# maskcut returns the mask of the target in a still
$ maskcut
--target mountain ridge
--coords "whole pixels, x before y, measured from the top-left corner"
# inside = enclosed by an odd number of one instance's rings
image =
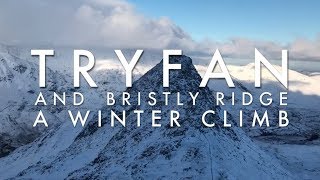
[[[180,111],[183,125],[178,128],[170,128],[165,126],[157,128],[151,128],[144,126],[137,128],[130,126],[125,127],[117,126],[112,128],[104,125],[100,128],[91,129],[90,123],[83,129],[79,128],[71,129],[67,124],[53,131],[51,135],[42,138],[29,145],[28,151],[19,150],[5,158],[4,162],[11,162],[10,158],[19,157],[23,159],[33,156],[42,156],[34,160],[31,164],[17,172],[7,176],[22,178],[34,178],[39,179],[50,176],[58,178],[76,179],[81,178],[145,178],[149,177],[168,178],[208,178],[213,179],[222,177],[231,179],[235,178],[248,177],[246,173],[250,171],[252,180],[262,176],[267,176],[271,178],[282,178],[291,177],[290,173],[283,169],[278,161],[273,159],[251,141],[244,131],[237,127],[227,128],[220,128],[218,124],[213,128],[205,128],[199,121],[202,112],[208,109],[216,110],[218,115],[207,119],[221,118],[221,110],[210,103],[214,98],[209,88],[198,89],[201,78],[188,57],[170,57],[171,63],[178,62],[182,64],[182,70],[170,71],[170,90],[174,95],[178,90],[182,95],[189,91],[201,90],[205,92],[199,94],[200,104],[194,107],[180,107],[171,102],[169,106],[160,105],[151,108],[147,106],[142,119],[150,119],[150,110],[159,109],[166,113],[171,109],[176,109]],[[133,83],[133,87],[125,90],[129,92],[142,91],[146,93],[151,90],[163,93],[161,70],[163,63],[159,63],[137,81]],[[128,123],[135,123],[129,119],[135,118],[131,107],[125,107],[129,110]],[[64,143],[55,138],[62,135],[67,137],[69,133],[68,142]],[[46,151],[53,143],[57,145],[56,150],[51,153]],[[116,106],[110,109],[121,111],[123,107]],[[162,119],[168,119],[167,114]],[[102,119],[108,119],[107,115]],[[183,101],[186,96],[182,96]]]

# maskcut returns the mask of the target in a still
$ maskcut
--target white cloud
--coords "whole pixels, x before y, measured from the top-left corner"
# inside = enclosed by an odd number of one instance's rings
[[[315,40],[310,40],[302,38],[300,38],[291,43],[288,47],[288,48],[290,51],[290,55],[291,55],[295,58],[299,59],[314,60],[320,60],[320,37],[319,37]]]
[[[40,43],[44,44],[90,46],[100,46],[130,48],[138,47],[145,48],[164,48],[177,45],[182,47],[191,48],[187,46],[193,45],[191,37],[166,17],[155,19],[148,18],[137,12],[132,5],[124,1],[109,0],[105,1],[101,0],[86,0],[79,3],[73,2],[62,3],[59,1],[34,1],[28,4],[15,1],[3,3],[0,7],[0,13],[2,18],[0,21],[0,26],[4,27],[1,32],[0,38],[8,43],[38,44]],[[18,11],[10,11],[16,8]]]
[[[233,38],[226,42],[216,42],[208,40],[206,43],[201,43],[205,45],[204,49],[205,49],[211,46],[211,50],[207,49],[207,52],[213,52],[217,47],[224,56],[234,58],[247,58],[254,59],[254,50],[256,47],[260,51],[269,59],[281,59],[281,50],[286,49],[289,51],[289,60],[304,60],[315,61],[320,60],[320,38],[314,40],[310,40],[303,38],[296,39],[292,42],[286,44],[282,44],[270,41],[265,41],[253,40],[246,38]]]
[[[205,55],[212,55],[215,49],[219,48],[224,56],[239,58],[253,58],[254,54],[254,48],[258,48],[265,53],[271,58],[281,58],[281,49],[285,48],[288,49],[292,58],[315,60],[320,59],[320,39],[314,40],[298,39],[286,45],[282,45],[272,42],[252,40],[245,38],[234,38],[227,42],[216,42],[213,40],[205,40],[198,42],[194,41],[190,35],[166,17],[155,19],[147,17],[136,11],[135,7],[131,4],[123,0],[87,0],[75,1],[77,0],[65,1],[36,0],[24,1],[13,0],[9,1],[1,1],[0,6],[0,41],[7,44],[48,45],[76,46],[85,48],[90,47],[131,48],[150,48],[155,49],[176,48],[180,48],[184,50]]]

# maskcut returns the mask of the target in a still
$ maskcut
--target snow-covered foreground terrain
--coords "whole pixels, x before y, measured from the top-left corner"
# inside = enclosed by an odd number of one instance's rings
[[[319,139],[317,142],[302,144],[277,143],[271,142],[273,141],[267,140],[260,140],[262,139],[256,141],[257,145],[258,144],[270,154],[274,156],[274,158],[279,159],[281,162],[282,166],[292,172],[295,172],[296,176],[301,179],[319,179],[320,173],[320,158],[319,160],[320,154],[320,145]]]
[[[33,104],[38,90],[37,67],[36,63],[27,62],[9,53],[2,50],[1,77],[7,81],[0,81],[1,89],[1,119],[0,138],[6,138],[12,148],[3,153],[0,163],[0,179],[13,178],[55,179],[110,178],[114,179],[129,178],[153,178],[172,179],[176,178],[235,179],[302,179],[318,179],[320,175],[319,163],[320,147],[319,139],[320,121],[319,101],[320,97],[319,75],[315,73],[308,76],[294,71],[289,71],[289,90],[287,111],[289,112],[290,124],[287,128],[272,127],[268,128],[252,128],[248,126],[227,128],[220,128],[221,124],[217,123],[217,127],[210,129],[197,124],[203,112],[209,108],[216,109],[219,115],[218,119],[222,118],[222,110],[227,110],[232,116],[234,120],[231,124],[237,124],[238,112],[240,108],[247,112],[243,119],[249,119],[252,115],[252,110],[268,110],[272,114],[279,108],[276,103],[269,107],[262,107],[257,101],[247,107],[225,105],[218,107],[213,106],[214,92],[220,91],[228,95],[232,90],[236,93],[251,92],[255,97],[264,91],[268,91],[275,95],[281,91],[286,91],[274,77],[264,70],[262,77],[263,86],[259,89],[254,88],[254,64],[243,66],[227,66],[236,85],[233,89],[227,88],[225,81],[215,80],[210,82],[207,88],[201,90],[200,105],[195,107],[163,106],[159,105],[153,108],[145,107],[145,115],[141,118],[148,123],[153,109],[162,109],[164,124],[159,128],[152,128],[148,126],[134,127],[134,116],[132,107],[116,106],[112,109],[119,113],[123,107],[128,111],[128,124],[126,128],[119,126],[112,128],[106,123],[101,128],[97,128],[96,115],[90,115],[90,122],[83,128],[79,126],[74,128],[70,120],[65,115],[65,108],[71,109],[76,107],[59,107],[60,111],[55,112],[56,107],[46,106],[47,114],[53,116],[47,119],[55,119],[54,125],[46,129],[41,128],[37,129],[32,128],[36,108]],[[124,73],[120,62],[109,59],[97,61],[95,70],[90,72],[100,88],[95,89],[83,88],[79,89],[85,96],[91,98],[80,108],[94,110],[110,110],[104,103],[106,90],[118,94],[125,90],[133,94],[139,91],[143,93],[154,92],[163,92],[162,85],[162,68],[161,63],[154,67],[141,65],[136,67],[134,74],[135,83],[132,88],[126,90]],[[204,74],[206,67],[199,65],[194,68],[189,58],[184,57],[172,60],[183,64],[181,71],[173,72],[170,77],[171,91],[175,92],[179,91],[183,94],[189,91],[199,91],[200,75]],[[64,75],[65,71],[54,72],[50,70],[47,78],[53,82],[47,88],[54,87],[61,91],[73,92],[69,73]],[[180,110],[182,125],[179,129],[165,126],[171,109]],[[104,114],[103,119],[109,124],[110,115]],[[26,67],[22,73],[18,67]],[[28,104],[23,108],[19,108],[23,103]],[[21,143],[17,140],[27,138]],[[29,134],[34,135],[28,141]],[[47,96],[51,95],[49,90]]]
[[[1,92],[0,101],[0,145],[1,149],[0,152],[0,157],[6,155],[16,148],[27,143],[31,142],[39,136],[41,132],[46,130],[42,127],[32,128],[33,120],[37,115],[38,110],[39,112],[39,107],[34,106],[37,95],[41,90],[38,86],[38,76],[39,70],[37,64],[28,62],[13,55],[3,49],[0,52],[0,94]],[[71,91],[64,76],[49,69],[48,72],[48,79],[46,91],[43,92],[45,96],[52,96],[52,92],[71,92]],[[62,117],[61,112],[65,110],[60,106],[52,106],[50,105],[42,108],[43,113],[47,115],[51,119],[56,119],[52,122],[52,126],[59,124]]]
[[[263,149],[275,158],[281,160],[281,165],[287,169],[295,175],[297,179],[319,179],[320,175],[320,132],[320,87],[319,83],[320,77],[318,73],[314,73],[310,75],[305,75],[295,71],[290,70],[288,74],[289,79],[288,98],[288,105],[285,109],[289,112],[290,125],[286,128],[270,128],[263,130],[259,129],[245,128],[245,130],[252,138]],[[249,64],[245,66],[228,66],[228,69],[232,75],[241,85],[232,90],[229,89],[224,81],[211,82],[209,85],[212,90],[225,92],[236,91],[246,91],[255,94],[259,94],[264,91],[270,92],[274,95],[278,95],[280,91],[286,91],[282,85],[264,68],[262,72],[262,80],[263,84],[261,89],[254,88],[254,64]],[[230,112],[234,111],[233,115],[238,118],[237,108],[225,106]],[[198,66],[198,70],[200,74],[204,74],[206,67]],[[250,108],[256,109],[264,109],[262,106],[253,104]],[[265,108],[270,112],[277,109],[277,107]],[[281,67],[276,68],[281,72]]]

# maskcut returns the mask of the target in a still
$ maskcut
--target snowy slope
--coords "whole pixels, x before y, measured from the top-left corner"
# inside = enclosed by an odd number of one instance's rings
[[[38,65],[23,60],[13,55],[2,46],[0,53],[0,94],[1,92],[0,101],[0,140],[1,138],[0,145],[1,149],[0,156],[3,156],[9,153],[14,149],[20,146],[33,141],[37,137],[46,129],[42,126],[34,128],[32,126],[35,119],[40,108],[35,106],[34,105],[37,95],[41,90],[38,86]],[[60,92],[70,91],[70,89],[66,87],[64,77],[58,73],[48,69],[47,71],[48,77],[47,90],[43,92],[45,97],[52,96],[51,91]],[[51,126],[59,122],[58,115],[62,110],[61,106],[49,106],[41,108],[44,114],[46,114],[48,118],[53,119]]]
[[[270,143],[270,141],[262,141],[254,141],[256,142],[271,155],[280,160],[283,167],[287,169],[292,172],[295,172],[296,176],[302,179],[319,179],[320,175],[320,158],[319,160],[320,152],[320,148],[319,141],[315,143],[303,144],[292,144],[274,143]]]
[[[318,179],[320,175],[319,158],[320,138],[320,113],[319,109],[320,97],[320,90],[318,73],[314,73],[310,75],[306,75],[289,69],[289,75],[288,104],[285,110],[288,111],[288,115],[290,122],[289,126],[285,128],[264,128],[252,128],[249,123],[244,128],[247,134],[263,149],[276,159],[280,160],[282,165],[300,179]],[[261,92],[268,91],[275,95],[279,94],[280,91],[286,91],[282,85],[265,69],[262,70],[262,88],[258,89],[254,89],[254,64],[249,64],[245,66],[228,66],[229,71],[235,81],[236,87],[233,89],[229,89],[224,81],[217,80],[213,80],[209,83],[209,87],[214,90],[224,92],[227,94],[233,91],[240,93],[243,91],[252,93],[254,97],[258,96]],[[254,103],[250,106],[244,109],[243,107],[224,106],[236,119],[239,116],[238,109],[248,110],[252,109],[262,111],[268,110],[271,120],[276,118],[278,114],[274,112],[279,110],[277,97],[275,99],[276,103],[269,107],[260,106],[259,103]],[[198,66],[199,73],[203,75],[207,67]],[[244,119],[249,119],[253,117],[251,113],[244,115]],[[275,66],[280,71],[282,67]]]
[[[41,179],[50,177],[54,179],[68,178],[72,179],[87,178],[161,178],[165,179],[182,178],[209,178],[216,179],[220,178],[235,179],[241,178],[252,179],[263,177],[282,179],[293,177],[280,164],[277,160],[268,155],[256,145],[249,138],[241,129],[236,127],[228,128],[221,128],[218,120],[215,128],[204,128],[199,120],[203,112],[208,109],[216,110],[218,116],[212,119],[221,120],[221,109],[213,105],[214,98],[211,91],[207,88],[198,88],[201,79],[188,57],[178,57],[170,59],[175,62],[183,62],[182,70],[171,73],[170,78],[171,84],[170,89],[162,89],[162,63],[158,65],[143,76],[127,91],[133,94],[139,91],[145,94],[151,91],[161,93],[166,90],[171,91],[173,96],[178,90],[182,94],[181,101],[186,101],[188,91],[200,91],[198,106],[177,106],[172,103],[165,107],[159,104],[154,107],[142,107],[145,111],[141,128],[135,127],[133,109],[138,108],[136,101],[132,102],[132,106],[123,107],[118,105],[112,109],[118,112],[124,108],[128,111],[127,128],[122,127],[118,124],[115,128],[110,128],[108,113],[103,115],[104,119],[103,127],[97,129],[96,119],[91,117],[92,121],[83,129],[79,128],[73,129],[64,124],[32,143],[17,150],[12,154],[2,159],[0,163],[0,172],[4,178],[14,177],[21,178],[32,178]],[[168,112],[171,108],[180,111],[181,128],[168,128]],[[150,112],[154,109],[162,109],[161,128],[150,128]],[[163,97],[158,97],[163,102]],[[105,106],[105,110],[111,109]]]

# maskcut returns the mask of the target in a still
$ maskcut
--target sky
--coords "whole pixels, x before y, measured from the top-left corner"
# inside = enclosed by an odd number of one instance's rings
[[[34,48],[46,46],[55,46],[81,48],[90,47],[94,48],[129,49],[179,49],[201,56],[210,56],[218,48],[225,57],[236,58],[254,58],[254,48],[257,48],[269,58],[280,59],[282,49],[287,49],[292,60],[320,61],[320,30],[318,21],[320,18],[319,1],[311,0],[306,2],[292,0],[284,1],[269,0],[255,1],[238,1],[234,0],[218,1],[202,1],[188,0],[182,1],[112,0],[30,0],[26,1],[14,0],[2,0],[0,4],[0,44],[29,46]]]
[[[214,39],[220,41],[224,41],[234,37],[242,37],[263,40],[270,40],[285,43],[292,41],[298,37],[302,37],[310,39],[316,38],[320,29],[320,22],[319,24],[320,15],[319,11],[320,5],[320,1],[315,0],[305,1],[292,0],[288,1],[270,0],[253,1],[245,0],[239,1],[233,0],[217,1],[207,0],[199,1],[193,0],[179,1],[165,0],[159,1],[137,0],[128,0],[133,3],[138,10],[150,17],[158,18],[164,16],[168,16],[178,25],[191,34],[195,39],[200,40],[206,38]]]

